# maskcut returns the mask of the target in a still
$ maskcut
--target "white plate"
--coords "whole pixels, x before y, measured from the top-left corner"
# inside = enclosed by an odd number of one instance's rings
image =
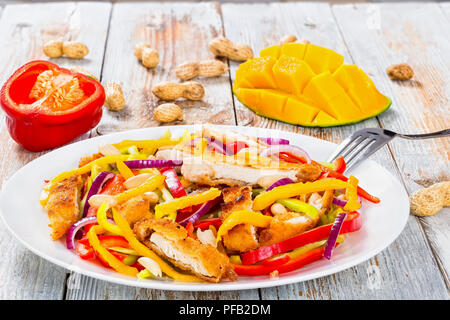
[[[185,129],[194,130],[200,129],[200,125],[188,126],[160,127],[133,130],[102,136],[68,145],[46,154],[26,165],[4,184],[0,199],[0,212],[4,222],[12,234],[29,249],[36,254],[64,268],[95,278],[125,285],[155,289],[197,291],[238,290],[276,286],[299,282],[321,277],[341,271],[356,265],[372,257],[384,249],[397,238],[405,226],[409,213],[409,202],[406,192],[399,181],[375,162],[368,160],[352,172],[360,181],[360,185],[371,193],[381,198],[381,203],[377,205],[364,201],[361,210],[363,225],[359,231],[348,235],[344,243],[335,250],[331,261],[323,259],[292,272],[280,275],[278,279],[272,279],[267,276],[251,277],[240,277],[238,281],[214,284],[204,283],[183,283],[170,281],[144,280],[121,275],[93,263],[81,259],[73,252],[66,249],[64,241],[51,241],[48,217],[39,203],[40,193],[46,179],[50,179],[63,171],[76,167],[81,156],[97,152],[97,148],[101,144],[118,142],[125,139],[151,139],[159,137],[169,128],[174,136],[180,136]],[[304,147],[315,160],[325,160],[335,147],[332,143],[306,136],[282,131],[248,127],[222,127],[242,131],[250,135],[280,137],[290,140],[292,144]]]

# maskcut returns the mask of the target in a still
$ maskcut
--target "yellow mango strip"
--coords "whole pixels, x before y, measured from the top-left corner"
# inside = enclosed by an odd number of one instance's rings
[[[107,212],[109,208],[107,204],[108,203],[103,203],[97,211],[97,220],[100,226],[104,228],[107,231],[117,235],[122,235],[121,233],[121,229],[116,225],[110,223],[107,219]],[[112,209],[113,211],[116,209]]]
[[[271,216],[266,216],[258,212],[251,211],[247,210],[243,210],[239,211],[236,211],[231,214],[224,220],[217,233],[216,242],[220,241],[223,235],[227,234],[229,230],[230,230],[237,225],[242,224],[248,224],[259,227],[267,227],[273,219]]]
[[[192,282],[200,282],[201,280],[194,276],[190,275],[182,274],[176,271],[156,254],[150,249],[140,242],[136,237],[128,223],[117,211],[113,211],[113,216],[114,220],[121,230],[123,235],[129,243],[129,244],[138,254],[142,256],[147,257],[155,261],[160,267],[163,273],[177,281]]]
[[[347,200],[347,204],[344,206],[344,210],[349,211],[354,211],[358,210],[361,206],[361,204],[358,200],[357,192],[357,188],[359,181],[356,177],[352,176],[350,176],[347,182],[347,187],[346,189],[345,196]]]
[[[87,234],[88,241],[97,254],[99,254],[113,269],[119,273],[126,275],[132,276],[136,276],[138,274],[138,270],[136,268],[128,266],[119,260],[104,247],[101,245],[100,241],[97,236],[97,234],[103,233],[106,231],[100,226],[96,225],[96,226],[91,227]]]
[[[120,194],[115,196],[118,203],[122,203],[132,198],[142,194],[146,192],[153,191],[163,185],[165,180],[165,176],[159,174],[149,178],[143,184],[138,187],[128,190]]]
[[[164,215],[169,214],[177,210],[181,209],[195,205],[201,204],[214,199],[221,195],[221,191],[216,188],[212,188],[204,192],[188,196],[181,197],[155,206],[155,217],[158,219],[162,218]]]
[[[254,199],[253,206],[253,210],[257,211],[262,210],[272,204],[276,201],[282,199],[294,197],[302,194],[323,191],[331,189],[344,189],[348,186],[347,182],[342,181],[337,179],[329,179],[325,180],[320,180],[312,182],[290,184],[277,187],[269,191],[262,192]]]
[[[116,164],[117,168],[119,172],[123,177],[126,180],[134,176],[134,175],[130,168],[122,161],[117,161]]]

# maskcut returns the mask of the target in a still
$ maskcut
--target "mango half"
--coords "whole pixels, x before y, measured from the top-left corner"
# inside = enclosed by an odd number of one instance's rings
[[[345,65],[343,56],[330,49],[311,44],[286,43],[281,46],[272,46],[261,50],[260,57],[251,59],[241,64],[237,70],[233,88],[233,92],[242,103],[259,115],[296,125],[319,127],[325,127],[343,125],[354,123],[376,116],[388,109],[391,104],[391,100],[379,92],[370,78],[359,68],[355,65]]]

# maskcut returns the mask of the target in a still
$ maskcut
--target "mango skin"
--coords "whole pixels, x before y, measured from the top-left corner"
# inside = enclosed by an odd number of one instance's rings
[[[329,49],[311,45],[290,43],[279,46],[274,46],[261,50],[264,62],[256,65],[249,80],[240,66],[236,73],[236,80],[233,86],[233,92],[241,103],[259,115],[291,124],[309,127],[329,127],[353,124],[378,115],[387,110],[392,103],[390,99],[379,92],[372,81],[361,69],[353,65],[343,65],[343,57]],[[293,60],[297,59],[308,66],[313,74],[321,72],[313,77],[301,72],[296,75],[297,67],[290,67],[288,63],[284,71],[276,65],[287,56]],[[309,60],[311,64],[315,64],[314,69],[304,60]],[[262,78],[265,83],[262,87],[260,82]],[[250,95],[256,96],[250,99]],[[248,90],[245,92],[240,88]],[[256,84],[253,78],[257,79]],[[322,60],[323,65],[319,65]]]

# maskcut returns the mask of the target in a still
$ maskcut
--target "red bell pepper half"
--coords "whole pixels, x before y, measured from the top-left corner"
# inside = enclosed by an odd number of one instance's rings
[[[259,248],[258,249],[241,254],[242,265],[250,265],[262,260],[269,258],[278,254],[287,252],[303,246],[307,244],[319,241],[327,238],[332,228],[333,224],[327,224],[310,230],[288,239],[271,245],[267,245]],[[356,231],[360,229],[362,224],[360,216],[358,212],[350,212],[343,224],[340,234],[343,234]]]
[[[4,83],[0,93],[0,106],[5,110],[7,128],[12,138],[25,149],[36,152],[51,148],[57,147],[69,142],[84,133],[95,127],[100,121],[102,114],[102,108],[105,98],[105,91],[99,82],[84,75],[60,67],[53,63],[39,60],[27,63],[14,72],[12,76]],[[59,77],[60,81],[47,80],[56,88],[50,89],[34,90],[32,95],[32,90],[36,83],[39,75],[46,71],[50,71],[55,78]],[[69,88],[59,86],[76,79],[78,83],[78,93],[75,100],[67,99]],[[67,93],[55,96],[59,91]],[[58,105],[54,102],[58,100]]]

